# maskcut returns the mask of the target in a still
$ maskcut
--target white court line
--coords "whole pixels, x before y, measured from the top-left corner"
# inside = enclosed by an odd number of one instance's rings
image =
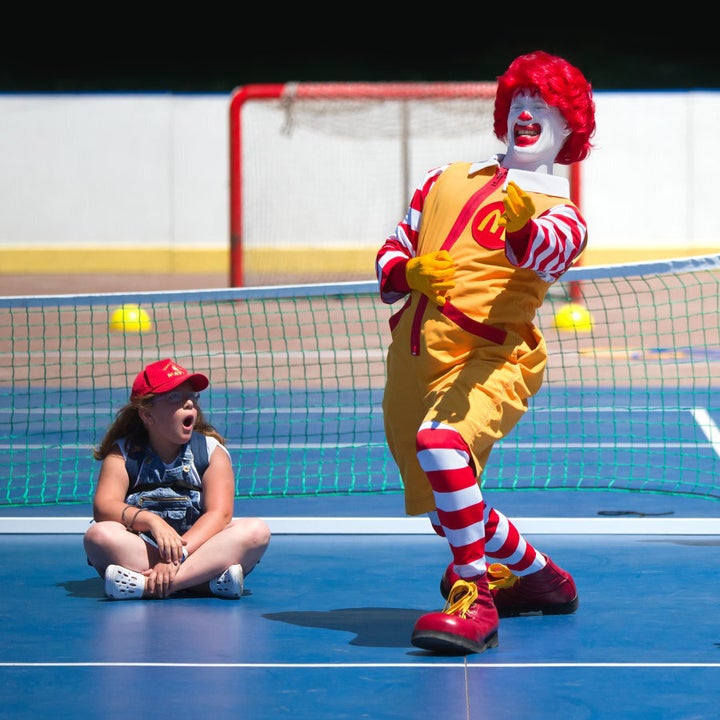
[[[170,663],[148,662],[0,662],[0,667],[124,667],[165,668],[191,668],[196,669],[211,668],[314,669],[344,669],[367,668],[390,669],[409,668],[455,668],[476,667],[484,670],[516,668],[690,668],[720,668],[720,663],[684,662],[652,663],[588,662],[549,662],[527,663],[496,663],[490,664],[474,663],[463,658],[456,663],[443,662],[389,663],[215,663]]]
[[[597,517],[553,518],[546,517],[524,518],[513,518],[513,522],[523,534],[580,535],[706,535],[720,536],[720,518]],[[294,517],[263,517],[274,535],[435,535],[426,517]],[[0,534],[83,534],[90,525],[91,517],[0,516]]]
[[[705,408],[693,408],[691,412],[700,429],[710,442],[716,454],[720,456],[720,430],[715,422],[714,422]]]

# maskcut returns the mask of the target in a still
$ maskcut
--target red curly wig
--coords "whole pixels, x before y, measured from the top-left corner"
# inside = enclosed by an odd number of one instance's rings
[[[592,147],[591,139],[595,132],[595,107],[590,84],[579,70],[564,59],[542,51],[535,51],[516,58],[498,79],[494,111],[494,133],[503,143],[508,141],[507,121],[512,98],[517,91],[526,90],[539,94],[547,104],[558,108],[571,131],[554,162],[567,165],[586,159]]]

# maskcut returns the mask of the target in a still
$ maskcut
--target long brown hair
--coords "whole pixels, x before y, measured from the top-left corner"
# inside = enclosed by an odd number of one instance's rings
[[[139,413],[140,408],[149,406],[157,395],[149,394],[138,398],[132,399],[117,412],[114,420],[109,427],[100,443],[93,451],[94,458],[101,461],[108,455],[118,440],[126,438],[126,451],[131,452],[146,448],[149,444],[149,435]],[[200,407],[196,405],[197,411],[196,421],[193,430],[204,435],[213,437],[225,446],[225,438],[206,420]]]

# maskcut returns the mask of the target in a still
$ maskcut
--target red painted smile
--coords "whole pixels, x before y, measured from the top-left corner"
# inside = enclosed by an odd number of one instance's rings
[[[535,123],[536,124],[524,125],[515,124],[513,136],[515,145],[521,147],[527,147],[536,143],[541,133],[541,128],[539,124]]]

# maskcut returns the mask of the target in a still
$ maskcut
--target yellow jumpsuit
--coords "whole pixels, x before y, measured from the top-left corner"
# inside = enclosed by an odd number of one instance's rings
[[[412,291],[402,308],[391,317],[392,340],[387,355],[387,378],[383,401],[384,421],[388,446],[400,470],[405,490],[405,513],[415,516],[435,510],[433,491],[416,457],[416,435],[422,422],[436,420],[456,428],[469,447],[479,484],[494,443],[507,435],[527,410],[529,398],[540,391],[547,359],[545,339],[534,325],[535,315],[553,281],[574,263],[587,242],[584,221],[569,198],[533,191],[535,173],[510,171],[510,176],[531,196],[536,208],[535,219],[552,208],[563,206],[568,226],[575,217],[579,226],[569,228],[576,244],[559,241],[550,253],[542,251],[548,237],[531,237],[530,243],[538,243],[514,262],[524,261],[533,267],[516,267],[506,254],[505,229],[497,223],[504,208],[502,200],[508,174],[495,163],[484,167],[454,162],[441,173],[424,200],[415,256],[442,249],[449,251],[455,263],[455,287],[448,293],[446,305],[441,308],[417,291]],[[378,255],[395,247],[388,241]]]

